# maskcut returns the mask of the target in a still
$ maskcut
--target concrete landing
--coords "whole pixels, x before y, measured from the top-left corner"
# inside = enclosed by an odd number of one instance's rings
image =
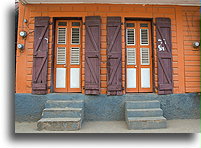
[[[125,121],[96,121],[84,122],[81,129],[77,131],[49,131],[45,130],[39,131],[37,129],[37,122],[21,122],[23,123],[16,122],[15,125],[15,133],[199,133],[200,131],[200,120],[198,119],[187,119],[183,120],[167,120],[167,128],[161,129],[155,129],[135,130],[129,130],[128,131],[127,126]]]

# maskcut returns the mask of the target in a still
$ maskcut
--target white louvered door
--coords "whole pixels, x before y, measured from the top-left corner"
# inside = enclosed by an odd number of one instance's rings
[[[55,82],[54,88],[55,86],[54,91],[57,92],[81,92],[81,21],[77,20],[60,20],[56,21],[56,31],[55,36],[56,34],[55,43],[55,59],[54,63],[55,67],[54,73],[55,79],[54,84]]]
[[[152,58],[151,35],[151,23],[148,21],[127,21],[126,24],[126,91],[129,92],[151,92],[153,91],[152,80]]]

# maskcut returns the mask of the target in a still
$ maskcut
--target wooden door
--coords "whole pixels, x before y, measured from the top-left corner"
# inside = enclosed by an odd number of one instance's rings
[[[81,92],[81,21],[77,20],[59,20],[57,21],[56,22],[56,31],[55,37],[56,35],[55,46],[55,54],[54,67],[54,71],[55,79],[54,77],[55,82],[54,84],[55,92]]]
[[[148,21],[127,21],[126,24],[126,76],[126,92],[151,92],[153,91],[152,78],[152,57],[151,36],[151,23]]]

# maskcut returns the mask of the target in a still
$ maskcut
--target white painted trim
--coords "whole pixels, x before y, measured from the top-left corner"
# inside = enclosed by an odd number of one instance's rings
[[[78,0],[74,1],[70,0],[19,0],[25,4],[100,4],[133,4],[150,5],[173,5],[190,6],[200,6],[200,1],[196,0],[139,0],[123,0],[125,1],[119,0]]]
[[[21,2],[23,4],[27,4],[29,3],[25,0],[19,0],[19,2]]]

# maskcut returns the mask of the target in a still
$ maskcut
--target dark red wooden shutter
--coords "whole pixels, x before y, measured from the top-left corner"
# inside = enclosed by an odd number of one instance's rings
[[[122,95],[122,49],[121,30],[121,17],[108,17],[107,20],[107,74],[108,78],[107,85],[107,94],[110,95]]]
[[[172,68],[172,50],[171,31],[171,20],[168,18],[156,18],[156,29],[157,47],[158,65],[158,94],[171,94],[173,91],[173,87]]]
[[[99,16],[87,16],[85,26],[86,24],[86,32],[85,51],[85,94],[94,94],[96,95],[100,93],[100,23],[101,21]]]
[[[36,17],[35,20],[34,39],[34,43],[33,62],[33,66],[32,85],[32,93],[35,94],[46,94],[47,92],[47,78],[48,60],[48,41],[49,23],[49,17]]]

